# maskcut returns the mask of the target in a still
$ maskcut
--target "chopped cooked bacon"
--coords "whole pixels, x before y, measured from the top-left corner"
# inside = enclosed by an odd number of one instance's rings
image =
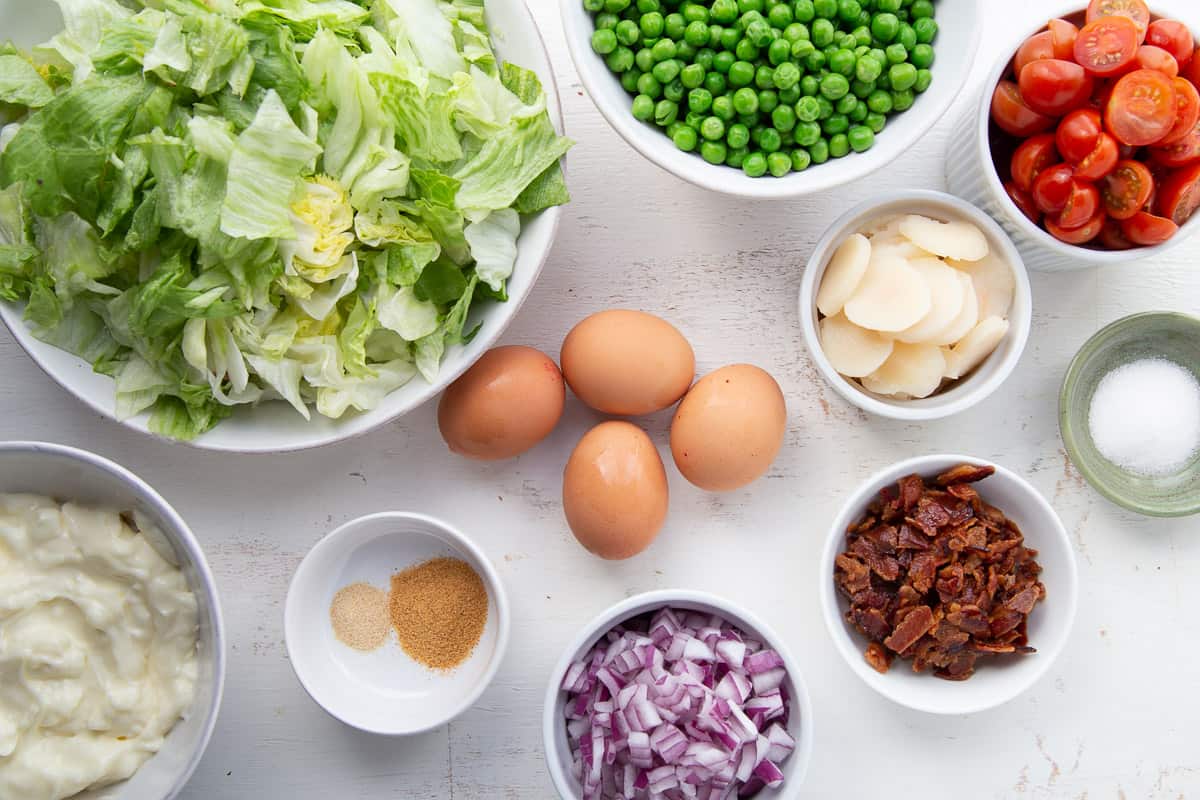
[[[846,550],[836,558],[834,579],[839,591],[851,601],[846,619],[870,640],[864,658],[874,669],[886,673],[895,657],[911,659],[914,671],[928,671],[950,681],[970,678],[980,657],[1033,653],[1026,636],[1027,618],[1045,594],[1035,550],[1025,547],[1021,530],[999,510],[983,501],[973,484],[991,475],[995,468],[963,464],[938,476],[931,484],[913,474],[882,490],[862,520],[848,527]]]

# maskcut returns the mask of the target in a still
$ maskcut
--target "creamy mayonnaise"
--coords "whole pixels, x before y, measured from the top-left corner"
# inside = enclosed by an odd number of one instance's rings
[[[192,702],[196,690],[198,609],[183,573],[115,512],[102,512],[31,495],[0,495],[0,797],[24,800],[61,800],[88,788],[127,779],[161,747],[164,738]]]

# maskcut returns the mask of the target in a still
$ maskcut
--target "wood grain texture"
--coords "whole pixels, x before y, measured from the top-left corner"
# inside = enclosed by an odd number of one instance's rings
[[[1194,690],[1200,651],[1200,538],[1195,520],[1152,521],[1121,511],[1091,491],[1067,461],[1058,436],[1055,404],[1061,378],[1074,351],[1100,326],[1135,310],[1170,309],[1200,313],[1200,241],[1154,263],[1071,274],[1033,275],[1035,321],[1028,349],[1014,377],[986,403],[954,419],[917,426],[867,418],[825,387],[800,342],[796,302],[803,262],[835,216],[874,192],[909,186],[942,187],[942,154],[952,119],[972,105],[1003,38],[1045,16],[1040,0],[987,1],[985,43],[963,96],[943,121],[888,171],[835,192],[790,202],[739,202],[693,188],[644,161],[619,139],[585,97],[565,49],[556,0],[530,0],[557,67],[569,134],[579,142],[567,162],[573,197],[544,277],[503,341],[538,346],[554,356],[569,326],[595,310],[623,306],[649,310],[672,320],[694,343],[700,372],[743,360],[771,370],[785,389],[791,416],[785,448],[765,480],[726,496],[707,496],[671,472],[671,515],[663,535],[645,555],[623,564],[602,563],[583,552],[563,524],[560,472],[570,450],[596,416],[571,400],[563,423],[548,441],[510,464],[476,464],[450,456],[438,436],[431,404],[365,438],[309,453],[242,458],[191,450],[151,440],[92,414],[43,375],[6,334],[0,334],[0,437],[58,441],[96,450],[148,478],[189,521],[205,546],[222,591],[231,649],[225,704],[215,738],[183,799],[425,798],[455,800],[535,800],[552,797],[541,748],[541,700],[552,664],[580,626],[618,599],[642,591],[673,586],[713,590],[752,608],[782,633],[801,662],[815,702],[816,741],[810,776],[797,798],[1179,798],[1200,796],[1200,753],[1195,746],[1200,697]],[[820,618],[816,564],[830,522],[847,491],[875,470],[907,456],[960,451],[996,460],[1027,476],[1056,506],[1080,554],[1081,603],[1071,643],[1049,674],[1031,691],[1001,709],[960,719],[935,718],[895,707],[854,678],[833,648]],[[445,518],[472,536],[494,561],[510,592],[514,622],[509,656],[479,704],[443,730],[411,739],[388,740],[357,733],[326,716],[303,692],[289,667],[282,632],[282,604],[292,570],[321,535],[355,516],[386,509],[418,510]],[[666,459],[667,415],[646,422]],[[958,0],[942,0],[942,13],[953,13]]]

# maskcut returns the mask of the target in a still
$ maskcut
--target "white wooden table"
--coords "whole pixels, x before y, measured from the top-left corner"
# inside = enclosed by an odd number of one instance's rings
[[[756,362],[776,375],[788,397],[790,423],[785,448],[766,479],[724,497],[703,494],[671,472],[671,513],[667,527],[649,552],[623,564],[602,563],[579,548],[564,524],[560,504],[561,469],[572,446],[596,417],[573,400],[554,437],[515,462],[483,466],[450,456],[437,434],[432,404],[361,440],[299,455],[238,458],[159,443],[94,415],[45,377],[6,334],[0,335],[0,438],[46,439],[94,449],[143,475],[177,507],[201,538],[221,587],[231,649],[224,709],[213,741],[184,799],[379,798],[540,800],[552,796],[541,749],[541,701],[549,671],[577,627],[622,597],[655,588],[688,587],[717,591],[754,609],[780,631],[800,660],[814,698],[817,734],[812,765],[801,798],[1180,798],[1200,796],[1200,693],[1195,692],[1200,660],[1200,533],[1196,520],[1152,521],[1119,510],[1092,492],[1066,458],[1057,431],[1056,394],[1070,356],[1101,325],[1136,310],[1171,309],[1200,313],[1200,241],[1159,263],[1071,274],[1033,276],[1036,316],[1030,344],[1017,373],[994,397],[958,419],[908,426],[866,417],[826,388],[802,347],[795,308],[802,263],[830,220],[872,192],[903,186],[943,187],[942,157],[951,120],[971,103],[1007,32],[1045,17],[1042,0],[988,1],[983,49],[962,99],[929,136],[886,173],[825,195],[792,202],[735,201],[693,188],[644,162],[611,131],[584,95],[565,49],[555,0],[531,0],[558,71],[569,134],[579,142],[568,163],[573,198],[545,274],[505,340],[556,352],[569,326],[590,312],[616,306],[643,308],[669,318],[692,339],[702,372],[733,361]],[[851,674],[828,640],[819,611],[816,562],[828,524],[850,486],[896,459],[937,451],[959,451],[994,459],[1028,476],[1059,511],[1078,548],[1082,585],[1078,620],[1067,650],[1037,687],[1000,710],[947,720],[907,711],[878,696]],[[509,657],[477,706],[445,728],[417,738],[390,741],[355,732],[326,716],[301,690],[288,664],[282,634],[282,603],[291,574],[307,550],[326,532],[354,516],[385,509],[416,509],[446,518],[472,536],[492,558],[509,589],[515,619]],[[667,415],[647,422],[664,453]],[[941,14],[951,13],[958,0],[943,0]]]

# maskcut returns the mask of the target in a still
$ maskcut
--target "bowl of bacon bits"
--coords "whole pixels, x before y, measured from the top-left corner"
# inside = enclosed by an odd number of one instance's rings
[[[1013,44],[1011,59],[996,66],[977,113],[962,122],[946,172],[951,188],[984,206],[1013,236],[1030,269],[1058,270],[1125,262],[1155,255],[1180,242],[1200,226],[1200,92],[1200,59],[1196,58],[1196,43],[1189,23],[1153,11],[1143,0],[1093,0],[1084,8],[1075,0],[1056,9],[1063,12]]]
[[[825,619],[836,646],[852,669],[875,690],[901,705],[933,714],[966,714],[993,708],[1019,695],[1045,674],[1067,641],[1077,606],[1077,568],[1069,537],[1053,509],[1031,484],[1007,469],[965,456],[935,455],[903,461],[873,476],[847,501],[831,529],[821,563],[821,592]]]
[[[544,742],[551,779],[562,800],[679,800],[683,798],[754,798],[772,800],[796,796],[810,760],[813,738],[812,705],[798,666],[778,636],[752,614],[726,600],[703,592],[664,590],[635,596],[615,605],[585,627],[567,649],[553,673],[543,709]]]

